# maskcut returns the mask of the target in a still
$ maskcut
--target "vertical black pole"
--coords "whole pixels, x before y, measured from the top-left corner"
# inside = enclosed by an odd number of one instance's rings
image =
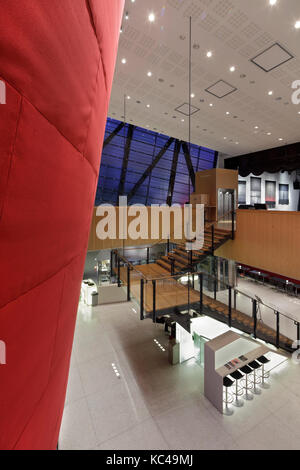
[[[113,275],[113,261],[114,259],[113,254],[113,250],[111,250],[110,255],[110,269],[111,267],[110,272],[111,278]]]
[[[255,339],[257,336],[257,301],[254,299],[252,299],[252,308],[253,326],[253,335]]]
[[[232,226],[232,240],[234,240],[235,236],[235,225],[234,227],[235,223],[235,207],[234,198],[234,194],[232,194],[232,208],[231,212]]]
[[[130,267],[128,263],[127,268],[127,300],[128,302],[131,301],[130,286]]]
[[[238,291],[234,290],[234,308],[236,311],[237,303],[237,292]]]
[[[170,251],[170,241],[168,237],[167,244],[167,253],[171,252]]]
[[[144,320],[144,279],[142,278],[140,282],[140,320]]]
[[[156,321],[156,280],[154,280],[152,281],[153,287],[153,313],[152,317],[154,324]]]
[[[193,254],[191,249],[189,252],[189,260],[190,268],[192,271],[193,263]]]
[[[117,269],[118,275],[117,273],[118,279],[118,287],[122,286],[121,285],[120,274],[120,258],[118,255],[117,260]]]
[[[200,295],[200,312],[202,315],[203,305],[203,273],[200,273],[199,275],[199,279]]]
[[[280,327],[280,319],[279,314],[280,316],[279,312],[276,312],[276,347],[279,348],[280,346],[280,338],[279,334],[280,335],[279,331]]]
[[[212,243],[211,248],[212,256],[214,256],[214,249],[215,251],[214,244],[214,224],[212,224],[211,229],[211,245]]]
[[[195,276],[193,272],[192,274],[192,287],[194,290],[195,286]]]
[[[299,347],[300,345],[300,324],[298,321],[297,323],[297,340]]]
[[[151,248],[147,247],[147,264],[149,264],[150,256],[150,249]]]
[[[231,329],[232,323],[232,288],[230,285],[228,288],[228,325]]]

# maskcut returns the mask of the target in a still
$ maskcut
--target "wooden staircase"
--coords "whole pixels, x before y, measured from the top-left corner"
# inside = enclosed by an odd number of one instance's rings
[[[213,252],[231,238],[231,232],[214,227],[212,229],[212,224],[205,227],[204,236],[204,242],[201,250],[187,251],[185,243],[177,244],[175,249],[155,262],[171,274],[175,274],[189,270],[191,266],[203,260],[206,256],[214,254]]]

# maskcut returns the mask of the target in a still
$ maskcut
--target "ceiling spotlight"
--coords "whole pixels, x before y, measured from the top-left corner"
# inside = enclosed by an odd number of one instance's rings
[[[154,22],[155,20],[155,15],[152,11],[148,16],[149,23],[150,22]]]
[[[229,115],[231,113],[227,111],[226,114],[227,115]]]
[[[253,127],[256,129],[257,129],[260,127],[258,126]]]
[[[269,4],[272,6],[276,4],[277,2],[277,0],[269,0]]]
[[[206,54],[207,57],[210,58],[212,57],[212,51],[208,51]]]
[[[267,135],[270,136],[271,134],[271,132],[268,132]]]
[[[132,98],[128,95],[127,98],[129,100]]]
[[[300,111],[298,111],[298,114],[300,114]]]
[[[132,3],[136,2],[134,1],[136,0],[131,0]]]
[[[300,29],[300,20],[298,20],[295,24],[295,28],[298,29]]]
[[[121,64],[126,64],[127,61],[126,58],[122,58],[121,62],[123,63]]]
[[[273,95],[273,91],[269,91],[268,94],[269,96]]]
[[[124,32],[123,31],[123,26],[121,26],[120,29],[120,33]]]
[[[195,96],[195,94],[193,93],[191,93],[191,98],[194,98]]]
[[[150,104],[147,104],[146,107],[149,108],[150,108]]]
[[[282,141],[283,141],[283,138],[280,138],[277,140]]]
[[[152,72],[150,71],[148,71],[147,76],[150,77],[152,76]]]
[[[236,70],[235,66],[231,66],[230,68],[230,72],[234,72]]]
[[[181,118],[181,122],[184,122],[186,120],[182,119]]]
[[[213,104],[211,103],[208,105],[211,107],[213,107]]]

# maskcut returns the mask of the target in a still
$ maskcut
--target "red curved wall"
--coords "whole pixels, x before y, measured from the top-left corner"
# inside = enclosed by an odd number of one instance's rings
[[[0,365],[0,449],[56,449],[64,403],[76,314],[100,162],[100,158],[115,61],[124,0],[1,0],[0,27],[0,78],[6,85],[6,104],[0,104],[0,340],[5,341],[7,354],[6,365]]]

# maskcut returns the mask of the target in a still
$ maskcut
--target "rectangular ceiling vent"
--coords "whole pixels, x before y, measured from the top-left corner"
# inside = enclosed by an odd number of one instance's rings
[[[278,43],[274,43],[274,44],[250,60],[253,63],[266,72],[269,72],[282,65],[295,57],[290,53]]]
[[[199,111],[200,111],[200,108],[191,105],[190,108],[190,113],[189,110],[189,104],[187,103],[183,103],[183,104],[176,108],[175,107],[175,111],[176,111],[187,116],[193,115]]]
[[[237,91],[237,88],[223,80],[219,80],[219,81],[209,87],[205,89],[205,91],[220,99],[225,97],[234,92]]]

